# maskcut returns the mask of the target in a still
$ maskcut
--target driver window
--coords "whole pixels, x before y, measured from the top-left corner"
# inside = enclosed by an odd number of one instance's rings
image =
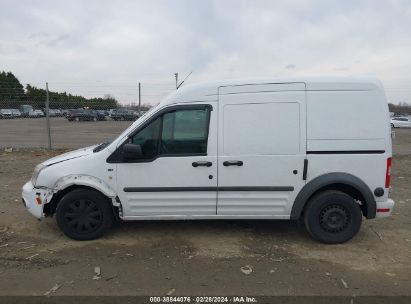
[[[160,150],[162,154],[174,154],[172,155],[185,154],[191,155],[194,154],[206,154],[207,149],[209,110],[205,108],[206,109],[184,110],[178,110],[164,114],[163,118],[162,137]]]
[[[160,131],[161,121],[161,117],[159,117],[139,132],[132,137],[131,142],[133,144],[140,145],[143,155],[140,159],[151,159],[157,156]]]
[[[130,139],[130,143],[141,146],[143,156],[139,159],[154,159],[158,154],[163,155],[187,155],[206,154],[207,150],[208,132],[208,127],[210,111],[208,108],[201,109],[179,110],[166,113],[152,122],[136,134]]]

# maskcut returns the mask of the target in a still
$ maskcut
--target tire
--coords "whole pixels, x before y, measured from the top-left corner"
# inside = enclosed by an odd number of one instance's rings
[[[395,125],[391,123],[391,127],[394,128],[395,128]]]
[[[362,213],[359,204],[350,196],[342,192],[333,190],[330,190],[319,193],[310,199],[304,213],[304,224],[306,229],[313,238],[323,243],[332,244],[344,243],[354,237],[358,232],[361,226],[362,220]]]
[[[92,119],[95,123],[97,120],[97,118],[95,117]]]
[[[87,189],[76,189],[66,194],[60,201],[57,206],[56,213],[56,220],[58,226],[66,236],[75,240],[90,240],[97,239],[108,231],[112,224],[114,219],[113,212],[107,197],[96,191]]]
[[[74,120],[78,122],[80,121],[80,118],[79,117],[75,117],[75,119]]]

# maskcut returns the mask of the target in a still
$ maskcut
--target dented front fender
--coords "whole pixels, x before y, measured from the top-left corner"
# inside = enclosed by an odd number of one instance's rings
[[[81,175],[76,174],[72,175],[64,176],[57,181],[53,187],[53,192],[61,191],[71,186],[75,185],[80,186],[84,186],[96,189],[111,199],[115,199],[116,193],[107,183],[96,177],[88,175]]]

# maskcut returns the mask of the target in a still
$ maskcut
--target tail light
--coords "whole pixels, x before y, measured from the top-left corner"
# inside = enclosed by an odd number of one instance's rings
[[[385,187],[385,188],[389,188],[390,184],[391,174],[391,170],[392,158],[390,157],[391,158],[387,158],[386,170]]]

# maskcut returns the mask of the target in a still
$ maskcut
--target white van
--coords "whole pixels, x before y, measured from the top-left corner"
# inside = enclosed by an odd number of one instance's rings
[[[359,231],[363,217],[368,219],[389,216],[395,203],[389,197],[392,148],[389,112],[383,88],[378,80],[366,78],[304,78],[213,82],[189,86],[179,89],[134,123],[112,142],[67,153],[43,162],[35,168],[32,179],[23,186],[23,201],[28,210],[37,218],[56,215],[57,224],[66,235],[77,240],[88,240],[97,238],[107,231],[114,220],[241,219],[282,219],[303,220],[308,231],[316,239],[325,243],[340,243],[349,240]]]

